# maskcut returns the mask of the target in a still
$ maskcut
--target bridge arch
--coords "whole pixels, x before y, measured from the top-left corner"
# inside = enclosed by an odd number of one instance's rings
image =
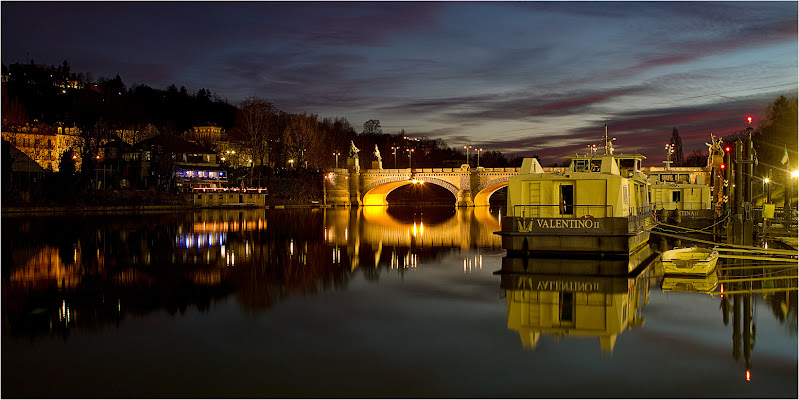
[[[373,182],[365,187],[365,191],[363,195],[363,206],[373,205],[384,206],[388,205],[387,197],[391,192],[400,187],[413,184],[433,184],[445,188],[457,198],[458,188],[451,183],[437,178],[426,177],[420,180],[403,178],[387,178]]]
[[[477,192],[474,197],[474,206],[489,206],[489,200],[491,195],[495,192],[504,187],[508,186],[508,177],[501,177],[496,179],[483,183],[479,186]]]

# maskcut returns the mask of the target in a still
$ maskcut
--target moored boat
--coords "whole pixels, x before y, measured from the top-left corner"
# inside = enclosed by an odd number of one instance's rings
[[[709,274],[714,271],[718,260],[719,253],[715,248],[711,249],[707,248],[693,247],[677,248],[663,252],[661,261],[666,275],[697,275],[704,276]]]
[[[655,225],[650,202],[647,177],[641,172],[641,162],[645,157],[639,154],[625,155],[613,155],[612,140],[606,139],[605,155],[591,153],[586,155],[572,156],[569,169],[562,172],[546,173],[535,158],[524,158],[519,176],[508,179],[507,211],[502,218],[502,230],[496,233],[502,236],[502,243],[509,256],[524,256],[537,253],[572,254],[608,254],[628,256],[648,243],[650,229]]]

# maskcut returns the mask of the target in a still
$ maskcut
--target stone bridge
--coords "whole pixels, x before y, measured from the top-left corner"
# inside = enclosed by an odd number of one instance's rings
[[[375,162],[372,169],[360,169],[356,160],[348,159],[348,169],[330,169],[324,178],[325,201],[327,205],[336,206],[388,205],[386,197],[394,190],[402,186],[420,183],[437,185],[453,193],[456,207],[489,206],[488,199],[494,192],[507,185],[508,178],[519,174],[520,168],[473,168],[466,164],[456,168],[383,169],[381,163]]]

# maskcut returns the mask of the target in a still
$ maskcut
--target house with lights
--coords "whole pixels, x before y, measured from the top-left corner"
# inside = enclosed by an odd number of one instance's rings
[[[147,185],[173,186],[179,190],[190,190],[194,188],[216,188],[225,186],[227,182],[227,172],[220,166],[215,152],[174,135],[161,134],[137,143],[134,147],[137,151],[142,163],[142,174]]]

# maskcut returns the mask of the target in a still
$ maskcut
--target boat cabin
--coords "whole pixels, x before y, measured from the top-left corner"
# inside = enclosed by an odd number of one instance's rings
[[[524,159],[519,175],[508,179],[507,210],[502,222],[503,247],[512,252],[573,252],[630,253],[645,244],[653,222],[649,194],[649,183],[640,168],[644,155],[615,155],[611,153],[603,155],[594,154],[570,157],[571,161],[569,169],[551,173],[545,172],[536,159]]]
[[[705,183],[705,173],[698,168],[685,168],[676,169],[650,170],[648,175],[649,179],[652,205],[657,210],[712,210],[711,187]]]

